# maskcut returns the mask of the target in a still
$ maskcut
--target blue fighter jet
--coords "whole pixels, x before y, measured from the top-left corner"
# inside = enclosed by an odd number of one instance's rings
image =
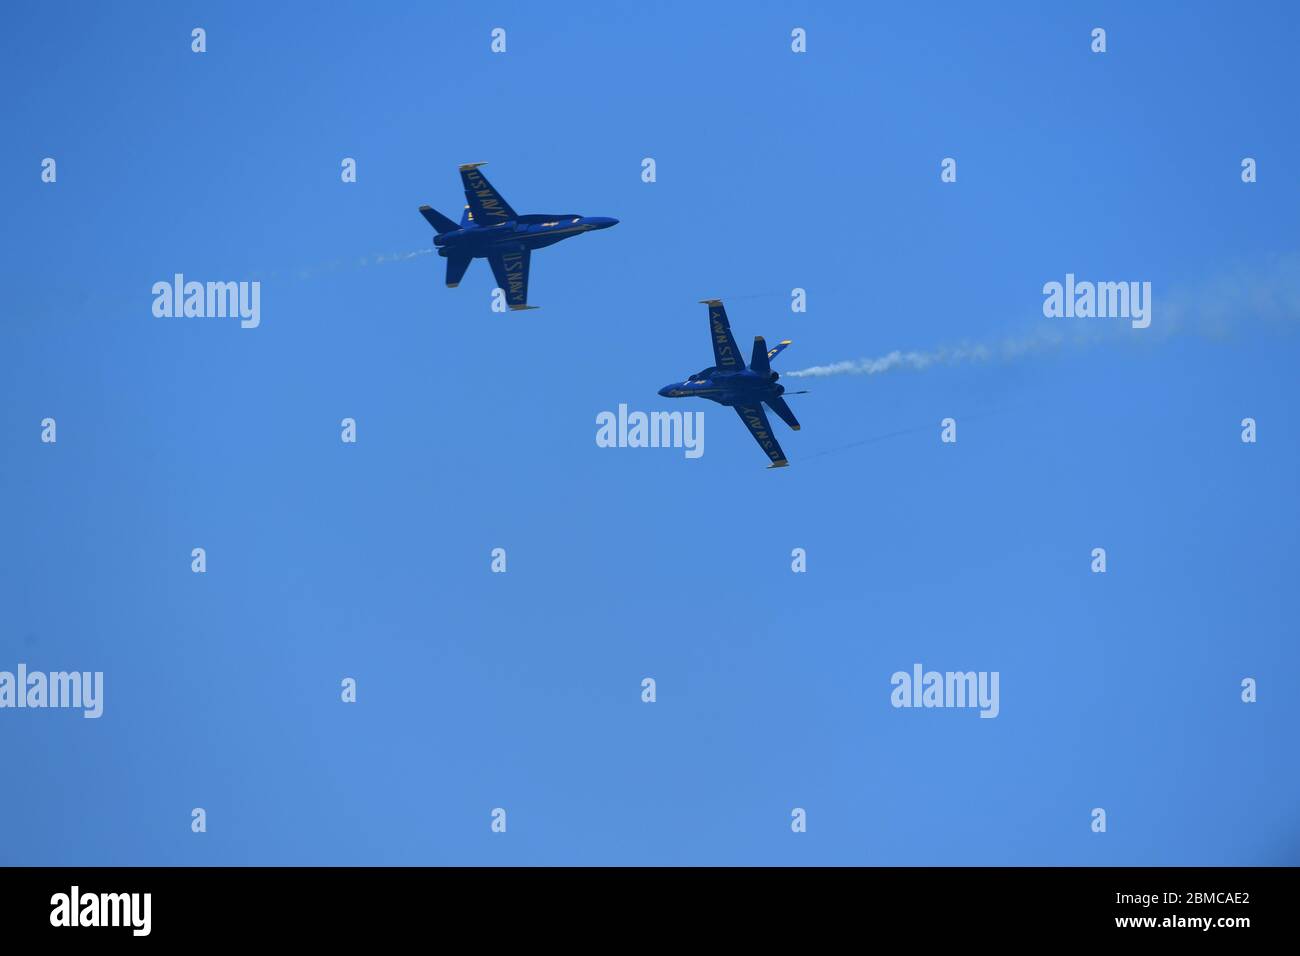
[[[707,368],[683,381],[670,384],[659,390],[659,395],[666,397],[700,397],[735,408],[739,416],[771,461],[770,468],[785,467],[788,462],[772,431],[763,406],[764,402],[793,430],[800,430],[800,425],[782,396],[786,387],[776,383],[780,376],[770,368],[770,361],[792,343],[785,339],[769,351],[763,336],[755,337],[750,365],[747,369],[733,337],[723,303],[714,299],[702,301],[709,307],[709,318],[716,366]]]
[[[447,259],[446,286],[456,288],[474,258],[487,258],[498,286],[504,291],[511,311],[537,307],[526,304],[531,251],[589,231],[607,228],[618,223],[617,218],[585,217],[575,214],[517,214],[479,171],[483,163],[459,165],[467,203],[459,225],[425,204],[418,210],[437,233],[433,241],[440,255]]]

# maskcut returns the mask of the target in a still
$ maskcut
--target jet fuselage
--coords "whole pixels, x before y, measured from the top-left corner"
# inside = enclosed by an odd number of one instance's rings
[[[435,235],[433,243],[441,256],[486,257],[500,251],[544,248],[576,235],[613,226],[619,220],[606,217],[584,217],[571,214],[557,217],[525,216],[515,221],[490,225],[481,225],[471,221],[455,231]]]
[[[712,366],[680,382],[672,383],[659,390],[659,395],[671,398],[700,397],[728,406],[755,404],[769,398],[782,396],[786,387],[777,383],[778,373],[772,371],[764,374],[749,368],[737,371],[723,371]]]

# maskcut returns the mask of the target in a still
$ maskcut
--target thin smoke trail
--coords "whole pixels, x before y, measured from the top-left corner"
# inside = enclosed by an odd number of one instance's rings
[[[435,251],[433,248],[422,248],[422,249],[401,253],[393,253],[386,255],[377,255],[369,260],[365,257],[360,258],[359,265],[364,266],[368,264],[382,264],[390,262],[407,261],[424,255],[431,254]]]
[[[433,248],[429,247],[407,252],[397,252],[367,256],[363,256],[354,261],[335,261],[326,267],[313,269],[303,269],[296,274],[299,279],[307,279],[321,273],[332,273],[351,266],[358,268],[364,268],[370,266],[398,262],[409,261],[434,252]]]
[[[841,453],[853,449],[886,441],[900,437],[933,432],[933,424],[926,424],[896,430],[824,449],[801,457],[802,461],[806,462]],[[965,422],[982,419],[1014,411],[1023,406],[1007,406],[999,408],[988,409],[973,413],[964,413],[959,416]]]
[[[883,355],[814,366],[784,373],[784,378],[820,378],[843,375],[872,376],[896,370],[924,371],[937,367],[1011,361],[1041,354],[1123,340],[1133,343],[1157,342],[1186,331],[1218,339],[1247,324],[1279,327],[1300,320],[1300,254],[1273,257],[1265,264],[1228,272],[1203,285],[1195,294],[1177,294],[1156,306],[1160,310],[1150,330],[1135,331],[1130,338],[1127,320],[1083,319],[1081,324],[1062,326],[1063,319],[1042,319],[1053,324],[1036,331],[995,341],[924,350],[894,350]]]
[[[882,356],[815,366],[785,373],[786,378],[811,378],[844,375],[872,376],[899,369],[922,371],[938,366],[985,363],[997,360],[1013,360],[1032,354],[1057,350],[1069,344],[1086,345],[1094,336],[1082,336],[1068,337],[1058,330],[1046,330],[1038,334],[1006,338],[995,344],[974,343],[923,351],[913,350],[894,350]]]
[[[308,280],[323,275],[335,274],[341,271],[397,262],[410,261],[435,252],[432,246],[412,251],[362,256],[356,259],[338,260],[323,265],[304,267],[285,273],[291,277],[300,280]],[[279,280],[283,274],[277,270],[269,273],[254,275],[256,279]]]

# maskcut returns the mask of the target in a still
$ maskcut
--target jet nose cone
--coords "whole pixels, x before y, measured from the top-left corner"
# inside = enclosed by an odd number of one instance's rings
[[[667,385],[659,390],[658,394],[662,397],[672,397],[670,393],[674,389],[675,385]]]
[[[604,217],[592,217],[591,222],[595,228],[600,229],[608,228],[618,224],[619,220],[614,218]]]

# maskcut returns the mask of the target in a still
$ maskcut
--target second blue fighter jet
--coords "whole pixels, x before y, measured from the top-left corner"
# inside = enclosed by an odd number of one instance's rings
[[[782,396],[787,390],[778,383],[779,375],[769,367],[771,360],[792,343],[785,339],[769,351],[763,336],[755,336],[750,364],[747,368],[733,337],[723,303],[716,299],[702,301],[708,306],[711,335],[715,357],[715,366],[707,368],[680,382],[669,384],[658,391],[664,397],[699,397],[735,408],[741,419],[771,461],[770,468],[787,466],[788,462],[771,429],[763,404],[767,405],[793,430],[800,430],[800,425]]]
[[[575,214],[517,214],[479,171],[483,162],[459,166],[467,203],[460,224],[454,222],[425,204],[419,210],[437,233],[433,241],[441,256],[447,259],[446,284],[450,289],[457,286],[474,258],[486,258],[511,310],[534,308],[527,303],[531,251],[580,234],[613,226],[619,220],[605,217],[586,217]]]

